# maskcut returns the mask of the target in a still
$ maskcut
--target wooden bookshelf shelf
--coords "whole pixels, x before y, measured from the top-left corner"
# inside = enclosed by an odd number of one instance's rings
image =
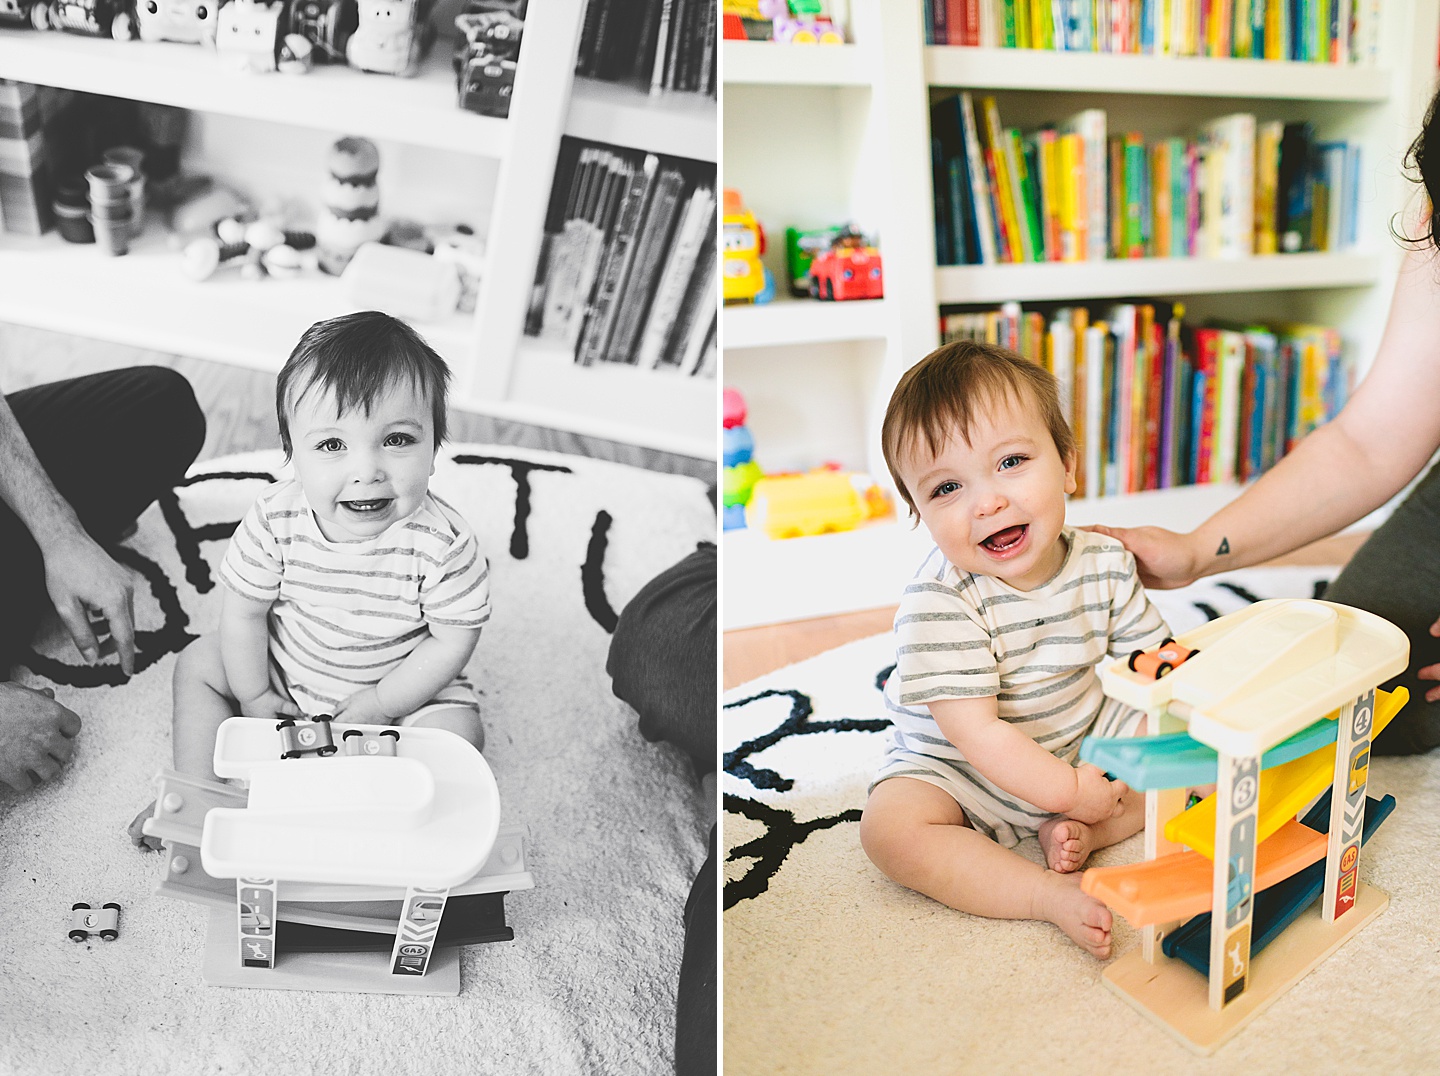
[[[566,135],[712,163],[717,159],[715,113],[718,104],[714,98],[695,93],[666,92],[651,94],[634,85],[576,78],[565,128]]]
[[[1154,96],[1194,96],[1309,101],[1382,102],[1390,96],[1393,78],[1390,71],[1368,66],[1214,58],[1098,54],[1057,51],[929,46],[925,49],[926,79],[931,86],[1087,94],[1120,93]]]
[[[1021,299],[1029,301],[1140,296],[1170,296],[1372,286],[1382,275],[1380,256],[1365,254],[1301,253],[1229,260],[1181,258],[1114,259],[1094,262],[946,266],[936,269],[936,297],[941,304],[998,303]]]
[[[843,86],[871,84],[874,77],[874,62],[869,50],[856,44],[824,46],[789,46],[767,41],[723,41],[721,77],[727,84]]]
[[[722,313],[723,346],[728,349],[779,346],[883,338],[887,333],[885,299],[843,302],[824,302],[817,300],[780,300],[764,305],[726,307]]]

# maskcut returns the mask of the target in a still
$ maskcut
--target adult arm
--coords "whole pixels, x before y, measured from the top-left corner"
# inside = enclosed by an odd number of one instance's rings
[[[1144,584],[1163,589],[1185,585],[1202,576],[1259,563],[1336,532],[1384,504],[1418,474],[1440,446],[1440,258],[1430,249],[1406,255],[1397,278],[1388,318],[1372,368],[1338,416],[1309,435],[1247,491],[1192,532],[1182,535],[1157,527],[1124,528],[1092,527],[1123,542],[1136,556]]]
[[[401,663],[376,684],[351,696],[339,705],[335,716],[356,723],[376,723],[393,721],[412,713],[434,697],[461,672],[474,650],[480,635],[480,629],[430,624],[430,635],[419,643]]]
[[[112,560],[85,530],[73,508],[55,488],[6,401],[0,395],[0,496],[27,528],[42,552],[48,595],[77,648],[87,661],[95,661],[102,650],[88,611],[97,611],[105,619],[123,671],[128,675],[134,672],[134,647],[133,585],[127,572]]]
[[[931,701],[927,706],[942,732],[977,770],[998,787],[1049,812],[1066,815],[1081,822],[1096,823],[1119,813],[1119,800],[1129,788],[1121,781],[1109,782],[1098,768],[1087,763],[1074,767],[1049,752],[1012,725],[999,719],[995,696]]]

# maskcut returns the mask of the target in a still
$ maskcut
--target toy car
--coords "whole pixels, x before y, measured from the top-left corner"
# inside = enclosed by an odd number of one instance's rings
[[[1130,670],[1157,680],[1199,653],[1199,649],[1191,649],[1179,644],[1172,638],[1168,638],[1152,651],[1137,650],[1131,653],[1127,663]]]
[[[767,273],[759,258],[765,251],[764,233],[754,215],[744,206],[738,191],[725,189],[722,228],[722,262],[723,298],[725,302],[765,301],[763,296],[767,289]]]
[[[1368,777],[1368,765],[1370,752],[1367,746],[1355,753],[1350,765],[1349,774],[1348,794],[1352,796],[1366,785]]]
[[[343,64],[346,62],[346,46],[358,23],[358,11],[354,0],[293,0],[283,21],[285,34],[299,34],[312,44],[312,59],[316,62]]]
[[[461,108],[484,115],[500,118],[508,117],[517,66],[515,60],[501,59],[485,52],[468,61],[461,77],[458,101]]]
[[[883,268],[879,251],[867,243],[858,233],[846,230],[837,237],[828,251],[821,252],[812,261],[810,267],[810,295],[814,298],[837,301],[882,298],[883,294]]]
[[[114,902],[105,904],[101,910],[93,910],[88,903],[75,903],[72,907],[72,921],[68,935],[71,940],[77,942],[86,941],[92,934],[98,934],[103,940],[112,941],[118,937],[118,918],[121,906]]]
[[[0,24],[23,26],[34,25],[32,22],[35,0],[0,0]]]
[[[347,729],[341,738],[347,755],[393,756],[397,755],[397,744],[401,734],[395,729],[385,729],[376,736],[368,736],[359,729]]]
[[[332,715],[318,715],[313,721],[305,720],[298,722],[294,719],[287,718],[279,722],[276,727],[281,739],[281,759],[297,758],[312,753],[321,757],[335,754],[338,749],[334,743],[330,724]]]
[[[218,31],[217,0],[135,0],[132,6],[117,12],[112,23],[112,36],[119,40],[138,38],[143,41],[168,41],[214,45]]]
[[[57,29],[84,35],[104,37],[112,36],[116,15],[123,9],[120,0],[39,0],[30,11],[32,25],[39,30]],[[130,29],[127,21],[115,36],[128,38]]]
[[[271,924],[270,917],[261,912],[258,905],[242,900],[239,904],[238,920],[240,928],[245,931],[250,932],[269,931]]]

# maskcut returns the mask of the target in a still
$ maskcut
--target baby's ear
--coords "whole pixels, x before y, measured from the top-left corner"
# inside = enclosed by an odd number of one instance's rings
[[[1078,455],[1073,449],[1065,459],[1065,478],[1064,487],[1067,495],[1072,495],[1076,492],[1078,487],[1076,479],[1078,464]]]

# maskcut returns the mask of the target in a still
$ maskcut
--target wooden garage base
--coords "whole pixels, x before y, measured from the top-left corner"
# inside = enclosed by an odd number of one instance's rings
[[[1199,1054],[1208,1056],[1386,909],[1390,900],[1384,892],[1362,883],[1356,906],[1332,925],[1323,922],[1317,902],[1251,961],[1248,989],[1219,1013],[1209,1009],[1207,979],[1181,960],[1162,957],[1153,965],[1144,962],[1139,946],[1114,962],[1102,975],[1107,985],[1122,998]]]

